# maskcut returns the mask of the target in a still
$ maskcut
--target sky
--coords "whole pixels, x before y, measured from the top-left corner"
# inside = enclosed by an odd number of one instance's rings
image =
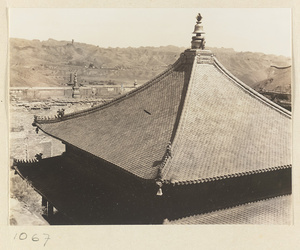
[[[96,45],[100,47],[118,47],[163,46],[172,45],[189,48],[196,21],[195,16],[200,12],[203,18],[202,23],[204,28],[207,47],[232,48],[237,51],[261,52],[268,54],[291,56],[291,12],[289,8],[231,9],[222,8],[218,9],[195,9],[185,8],[155,9],[151,8],[137,9],[116,8],[112,9],[56,9],[46,8],[42,9],[22,8],[11,8],[9,14],[9,27],[10,37],[17,38],[47,40],[51,38],[57,40],[63,40],[79,42]]]

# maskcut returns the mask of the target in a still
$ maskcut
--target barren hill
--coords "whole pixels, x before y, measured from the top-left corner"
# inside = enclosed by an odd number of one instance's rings
[[[269,68],[269,70],[268,77],[264,80],[256,83],[253,87],[256,90],[260,92],[262,91],[267,92],[269,91],[285,93],[291,93],[291,68],[290,66],[284,67],[280,67],[273,65]]]
[[[140,85],[161,72],[174,62],[185,49],[173,46],[128,48],[103,48],[93,45],[68,41],[58,41],[51,39],[45,41],[11,38],[10,43],[11,48],[10,52],[11,86],[62,86],[68,84],[70,72],[77,71],[79,82],[84,85],[91,84],[105,84],[109,83],[124,84],[133,84],[135,78]],[[218,48],[207,48],[213,51],[220,62],[232,73],[241,80],[252,87],[256,87],[258,82],[262,82],[270,77],[270,68],[272,65],[283,66],[291,65],[291,59],[283,56],[267,55],[262,53],[242,52],[236,52],[232,49]],[[290,77],[288,73],[281,76],[279,80],[273,82],[269,87],[278,89],[278,85],[290,86]],[[289,88],[283,87],[284,90]]]

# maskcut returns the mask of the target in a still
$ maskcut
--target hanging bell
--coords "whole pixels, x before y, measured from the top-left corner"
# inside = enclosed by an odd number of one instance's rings
[[[204,34],[206,33],[203,31],[203,26],[200,24],[196,24],[194,30],[193,34],[201,34],[199,35]]]
[[[163,194],[162,190],[163,189],[159,188],[156,195],[158,196],[162,196]]]

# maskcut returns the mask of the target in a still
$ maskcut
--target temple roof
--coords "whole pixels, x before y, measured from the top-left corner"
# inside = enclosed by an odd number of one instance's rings
[[[291,161],[291,113],[270,101],[237,79],[226,70],[209,50],[205,50],[205,41],[200,13],[197,17],[191,49],[187,49],[173,65],[160,75],[138,88],[108,103],[87,110],[59,116],[53,119],[36,117],[34,124],[44,132],[66,143],[80,149],[106,161],[142,179],[159,179],[165,182],[178,183],[200,181],[215,178],[225,178],[234,174],[252,173],[290,167]]]
[[[231,75],[217,60],[209,50],[190,49],[185,51],[174,65],[157,77],[139,88],[109,103],[83,111],[48,120],[37,118],[35,122],[40,129],[50,135],[107,161],[143,179],[156,179],[160,167],[162,180],[185,181],[196,180],[233,174],[279,167],[291,164],[291,116],[290,112],[280,107],[262,96]],[[171,157],[166,157],[168,141],[172,144],[172,153]]]

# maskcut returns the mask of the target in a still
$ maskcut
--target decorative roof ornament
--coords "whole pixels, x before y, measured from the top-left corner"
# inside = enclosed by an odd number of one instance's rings
[[[79,89],[80,85],[77,78],[77,72],[75,72],[74,75],[74,81],[73,90],[72,97],[75,98],[80,98],[80,93]]]
[[[200,13],[198,13],[198,16],[197,14],[196,18],[199,23],[202,19],[202,17]]]
[[[77,72],[75,72],[74,75],[74,87],[78,87],[78,81],[77,76]]]
[[[203,26],[201,24],[202,17],[200,13],[198,13],[198,15],[196,17],[197,22],[196,23],[193,34],[197,34],[196,35],[192,37],[191,48],[194,49],[202,49],[202,51],[205,47],[205,37],[202,35],[206,33],[203,30]]]

